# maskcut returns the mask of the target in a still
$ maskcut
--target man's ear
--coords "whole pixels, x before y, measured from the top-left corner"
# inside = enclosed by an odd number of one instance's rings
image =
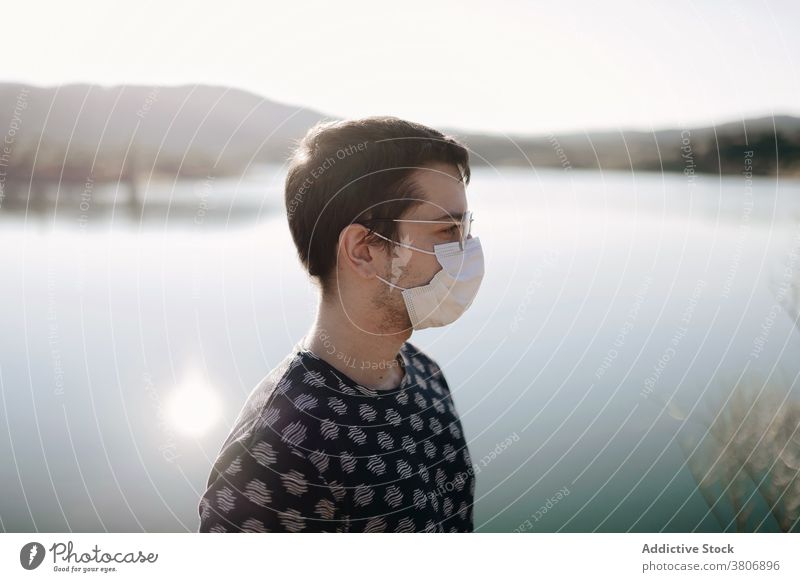
[[[337,255],[340,267],[351,271],[366,279],[372,279],[381,268],[383,256],[379,246],[370,242],[369,231],[364,225],[354,223],[349,225],[342,230],[339,235]]]

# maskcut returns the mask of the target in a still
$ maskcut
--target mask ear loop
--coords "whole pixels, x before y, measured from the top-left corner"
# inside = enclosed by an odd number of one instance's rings
[[[408,245],[385,237],[379,233],[370,228],[366,234],[373,234],[386,241],[408,249],[414,250],[425,253],[431,255],[436,255],[436,253]],[[393,288],[403,291],[409,290],[408,289],[401,287],[386,280],[376,274],[376,278]]]
[[[405,288],[401,287],[386,280],[376,274],[376,278],[393,288],[403,291],[408,290]]]
[[[422,249],[400,242],[390,239],[371,229],[367,232],[377,236],[388,242],[390,242],[399,246],[427,254],[432,255],[436,255],[436,252],[429,251]]]
[[[427,254],[431,254],[435,255],[435,252],[431,252],[423,249],[418,249],[409,245],[404,244],[387,238],[371,229],[369,229],[367,234],[373,234],[385,240],[394,244],[422,252]],[[376,274],[376,278],[393,288],[403,291],[408,289],[401,287],[386,280]]]

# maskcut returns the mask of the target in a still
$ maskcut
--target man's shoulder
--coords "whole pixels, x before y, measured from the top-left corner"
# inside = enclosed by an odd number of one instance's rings
[[[250,392],[225,440],[220,448],[215,464],[216,472],[224,468],[238,455],[245,451],[252,455],[267,457],[279,450],[297,454],[311,446],[320,430],[320,419],[313,415],[320,396],[314,393],[314,383],[318,373],[300,354],[295,352],[288,355],[258,382]]]
[[[223,449],[235,441],[242,442],[268,438],[272,435],[281,435],[285,432],[292,437],[292,426],[298,427],[301,419],[307,425],[310,410],[316,407],[320,395],[315,393],[315,385],[329,381],[300,354],[294,352],[287,355],[252,388],[240,410],[231,430],[223,445]]]

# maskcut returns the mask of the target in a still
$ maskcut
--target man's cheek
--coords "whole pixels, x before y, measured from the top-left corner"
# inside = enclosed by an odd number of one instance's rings
[[[413,274],[415,283],[410,286],[423,286],[429,284],[434,277],[442,268],[435,256],[425,256],[425,259],[420,259],[409,269]]]
[[[400,285],[406,289],[411,288],[418,287],[427,285],[432,279],[435,274],[435,271],[422,271],[415,269],[408,269],[404,275],[405,281]]]

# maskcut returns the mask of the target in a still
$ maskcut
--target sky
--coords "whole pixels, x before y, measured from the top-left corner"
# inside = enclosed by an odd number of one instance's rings
[[[25,0],[4,11],[4,52],[0,80],[45,85],[84,82],[104,84],[217,84],[247,89],[270,99],[343,117],[390,114],[441,127],[519,134],[606,129],[654,129],[706,125],[755,116],[800,113],[800,3],[795,1],[628,1],[578,2],[496,1],[312,2],[241,2],[53,1]]]

